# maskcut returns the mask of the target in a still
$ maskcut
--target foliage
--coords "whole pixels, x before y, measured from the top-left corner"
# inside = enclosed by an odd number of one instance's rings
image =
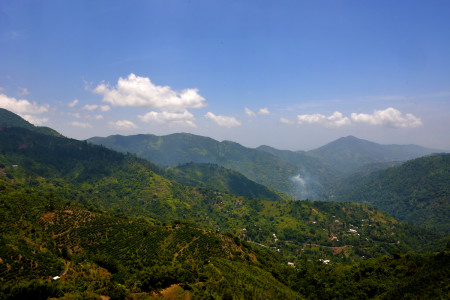
[[[382,145],[357,138],[352,136],[341,138],[326,145],[316,149],[307,152],[310,156],[317,157],[326,162],[336,169],[343,173],[351,172],[365,165],[376,163],[399,161],[403,161],[434,153],[436,150],[426,148],[414,145]]]
[[[364,176],[352,176],[344,180],[330,192],[329,200],[361,202],[376,206],[398,219],[433,228],[449,234],[450,226],[450,154],[441,154],[424,157],[409,161],[399,166],[380,171]]]
[[[210,189],[231,194],[254,198],[273,200],[278,200],[289,199],[285,195],[270,189],[251,180],[239,173],[219,166],[214,164],[190,163],[166,169],[166,177],[185,185],[200,187],[206,187]]]

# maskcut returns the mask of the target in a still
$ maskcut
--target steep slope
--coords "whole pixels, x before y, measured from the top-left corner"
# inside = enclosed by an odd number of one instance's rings
[[[171,179],[185,185],[197,187],[203,187],[228,193],[247,197],[272,200],[281,200],[289,198],[281,193],[277,192],[246,178],[245,176],[238,172],[227,169],[214,164],[198,163],[187,163],[189,164],[179,165],[175,167],[168,168],[166,171],[166,176]]]
[[[446,251],[417,255],[404,255],[394,252],[394,256],[365,260],[355,264],[326,264],[316,258],[311,260],[303,252],[311,251],[315,244],[300,252],[294,266],[290,266],[275,252],[251,245],[228,234],[224,235],[184,224],[165,226],[147,219],[128,218],[112,215],[70,204],[67,200],[52,202],[47,189],[39,185],[19,185],[0,175],[1,190],[0,207],[0,293],[3,299],[46,299],[55,297],[67,299],[97,299],[101,298],[122,299],[130,297],[141,299],[174,299],[231,299],[235,298],[256,299],[378,298],[383,299],[414,297],[427,299],[445,297],[449,292],[450,253]]]
[[[40,133],[52,135],[57,136],[61,136],[59,133],[52,129],[48,127],[45,127],[35,126],[22,118],[19,116],[5,109],[1,108],[0,109],[0,127],[19,127],[24,128],[35,131]]]
[[[341,138],[317,149],[308,151],[307,154],[320,159],[324,161],[343,173],[352,171],[364,165],[374,163],[396,161],[404,161],[438,152],[437,150],[430,149],[415,145],[382,145],[372,142],[356,138],[352,136]]]
[[[330,199],[337,201],[349,201],[366,203],[377,206],[382,210],[401,220],[431,227],[447,233],[450,229],[450,154],[440,154],[411,160],[399,166],[376,172],[363,176],[359,174],[350,177],[337,184],[335,190],[331,192]]]
[[[281,294],[290,299],[302,299],[299,295],[270,273],[272,266],[282,269],[276,253],[253,249],[249,244],[227,235],[223,235],[186,225],[166,226],[144,219],[125,218],[107,214],[70,204],[66,201],[56,202],[49,206],[49,199],[45,189],[35,190],[37,186],[31,187],[6,184],[3,189],[0,205],[0,293],[3,299],[46,299],[50,297],[89,298],[97,299],[101,294],[116,299],[121,299],[132,294],[148,298],[152,293],[179,285],[177,292],[193,299],[213,294],[220,299],[228,294],[252,297],[256,295],[269,299],[277,299]]]
[[[201,163],[212,163],[241,173],[250,179],[256,182],[289,194],[293,196],[299,196],[295,192],[296,186],[294,182],[288,179],[298,174],[297,167],[277,158],[272,154],[244,147],[239,144],[227,141],[219,142],[209,138],[190,134],[181,133],[164,136],[145,135],[125,136],[121,136],[117,135],[104,138],[92,138],[87,141],[95,144],[99,144],[117,151],[134,153],[141,157],[161,166],[173,166],[192,162]]]

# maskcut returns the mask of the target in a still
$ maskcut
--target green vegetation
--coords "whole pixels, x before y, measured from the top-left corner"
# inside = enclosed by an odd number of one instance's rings
[[[335,189],[330,192],[330,199],[337,201],[349,201],[365,203],[376,206],[380,209],[401,220],[433,228],[448,234],[450,229],[450,154],[440,154],[411,160],[399,166],[376,172],[363,176],[358,175],[347,178],[338,184]]]
[[[377,163],[397,161],[404,161],[437,152],[437,150],[430,149],[414,145],[382,145],[357,138],[352,136],[348,136],[337,140],[319,148],[306,152],[311,156],[319,158],[333,167],[343,173],[351,172],[365,165]]]
[[[364,204],[328,202],[297,201],[275,197],[272,191],[249,181],[241,175],[209,164],[190,164],[164,171],[147,161],[130,154],[123,154],[89,143],[7,126],[0,129],[0,299],[46,299],[50,297],[65,299],[98,299],[102,296],[118,299],[132,298],[139,299],[241,299],[428,298],[449,298],[449,250],[450,240],[448,236],[400,222],[375,208]],[[422,162],[421,169],[428,165],[436,174],[436,183],[427,189],[441,195],[442,174],[448,174],[448,169],[440,172],[437,165],[448,165],[448,156],[442,156],[441,160]],[[178,180],[197,186],[186,186],[164,177],[169,173]],[[428,184],[425,174],[412,165],[413,172]],[[235,191],[250,195],[234,195]]]
[[[262,146],[255,149],[247,148],[239,144],[228,141],[219,142],[210,138],[184,133],[178,133],[165,136],[145,135],[123,136],[115,135],[104,138],[96,137],[89,139],[90,143],[98,144],[125,153],[133,153],[161,167],[176,166],[180,164],[195,163],[206,163],[215,164],[235,171],[258,183],[285,193],[296,199],[320,199],[321,192],[325,189],[339,176],[353,171],[366,164],[409,159],[433,153],[434,150],[416,146],[381,145],[351,137],[343,138],[317,149],[307,152],[279,150],[266,146]]]
[[[14,188],[19,189],[29,186],[42,193],[47,192],[49,201],[70,201],[95,209],[123,215],[148,217],[166,223],[178,221],[189,222],[205,229],[231,233],[251,242],[279,251],[287,257],[293,257],[302,252],[312,258],[331,259],[337,261],[352,261],[361,259],[361,256],[372,257],[387,254],[395,249],[406,251],[422,247],[420,240],[411,239],[409,233],[419,230],[396,221],[387,215],[363,205],[302,201],[276,201],[238,196],[208,189],[187,187],[162,177],[163,172],[147,161],[84,142],[35,133],[22,128],[4,128],[0,133],[0,161],[4,167],[4,176],[14,182]],[[421,236],[438,244],[441,237],[430,232],[421,232]]]
[[[34,126],[34,125],[28,122],[19,116],[5,109],[1,108],[0,109],[0,128],[3,127],[19,127],[28,129],[36,132],[57,136],[61,136],[59,133],[52,129],[47,127]]]
[[[166,171],[166,177],[185,185],[197,187],[206,187],[213,190],[247,197],[272,200],[277,201],[277,200],[290,199],[283,194],[270,189],[251,180],[250,180],[238,172],[227,169],[214,164],[188,163],[189,164],[179,165],[175,167],[168,168]]]

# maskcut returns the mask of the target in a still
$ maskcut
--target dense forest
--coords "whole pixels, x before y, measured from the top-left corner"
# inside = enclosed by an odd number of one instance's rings
[[[450,154],[437,154],[412,160],[398,166],[363,175],[357,174],[344,179],[337,183],[328,196],[330,200],[339,201],[351,201],[374,205],[398,219],[433,228],[448,234],[450,229]]]
[[[4,124],[0,133],[0,299],[46,299],[50,297],[68,299],[98,299],[102,296],[118,299],[132,298],[139,299],[252,299],[443,298],[449,297],[449,274],[450,238],[444,230],[439,232],[398,221],[374,206],[347,202],[299,201],[255,183],[235,172],[210,164],[189,164],[166,170],[132,154],[119,153],[96,145],[63,137],[57,134]]]

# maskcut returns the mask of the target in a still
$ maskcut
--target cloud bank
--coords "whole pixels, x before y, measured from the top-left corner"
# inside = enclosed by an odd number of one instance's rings
[[[406,114],[405,116],[399,111],[393,108],[388,108],[384,110],[375,110],[373,114],[369,114],[359,113],[361,114],[352,113],[351,116],[352,121],[356,123],[363,123],[371,125],[382,125],[390,127],[405,128],[412,128],[417,127],[422,125],[421,119],[411,114]]]
[[[335,128],[355,124],[360,124],[375,125],[399,128],[414,128],[423,125],[421,119],[409,113],[405,115],[395,108],[390,107],[383,110],[374,110],[373,114],[357,113],[351,113],[350,117],[346,117],[340,112],[336,111],[332,115],[328,116],[321,114],[303,114],[297,116],[297,125],[312,124],[318,124],[327,127]],[[280,122],[287,124],[296,124],[294,122],[281,117]]]

